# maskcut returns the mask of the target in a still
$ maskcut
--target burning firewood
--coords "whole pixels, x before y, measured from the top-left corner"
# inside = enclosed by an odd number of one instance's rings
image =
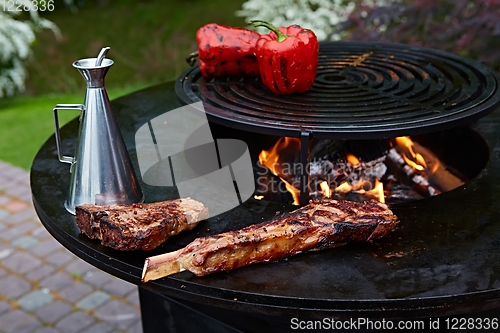
[[[429,196],[433,196],[441,193],[441,192],[429,184],[428,179],[418,174],[416,170],[406,163],[402,155],[394,148],[389,151],[387,158],[388,165],[389,164],[393,163],[394,175],[392,175],[392,179],[398,179],[402,182],[407,184],[413,187],[413,190],[419,193],[425,197]]]
[[[394,150],[390,152],[388,157],[395,159],[395,153],[402,157],[406,165],[412,168],[415,175],[412,179],[417,183],[421,183],[421,179],[425,179],[428,184],[439,191],[439,193],[451,190],[464,184],[464,181],[448,170],[444,164],[440,162],[440,159],[429,149],[412,140],[408,137],[399,137],[395,139],[396,143]]]
[[[383,185],[380,181],[388,169],[384,163],[388,149],[388,142],[380,140],[361,141],[355,140],[348,141],[336,140],[323,140],[314,144],[312,150],[313,157],[310,170],[310,195],[313,199],[325,197],[331,197],[339,199],[349,199],[357,201],[362,201],[374,198],[382,202],[385,201]]]
[[[362,201],[374,198],[382,202],[398,202],[421,199],[425,197],[433,196],[460,186],[465,182],[461,177],[448,169],[432,151],[407,137],[399,137],[392,140],[316,140],[310,147],[310,164],[306,167],[308,174],[308,191],[311,199],[332,198]],[[261,151],[259,156],[260,166],[263,170],[268,170],[269,174],[258,177],[258,194],[268,198],[277,196],[268,185],[275,183],[281,184],[280,188],[286,195],[278,195],[282,199],[293,197],[293,200],[283,202],[293,202],[298,205],[301,185],[303,166],[299,165],[300,140],[293,138],[281,138],[271,149]]]

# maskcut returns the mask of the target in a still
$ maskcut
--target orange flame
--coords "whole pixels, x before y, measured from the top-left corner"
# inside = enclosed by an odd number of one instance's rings
[[[289,152],[293,153],[300,150],[300,139],[297,138],[281,137],[277,142],[271,149],[267,150],[262,150],[259,156],[259,160],[261,165],[265,166],[275,174],[279,177],[282,171],[280,164],[284,162],[283,156]]]
[[[384,188],[383,183],[378,181],[378,179],[377,178],[378,185],[377,182],[374,190],[376,190],[378,195],[378,200],[383,203],[385,203],[385,199]]]
[[[268,150],[262,150],[259,156],[259,160],[260,164],[267,167],[272,173],[280,178],[285,185],[287,190],[292,194],[294,201],[293,205],[299,205],[300,199],[300,190],[290,184],[285,178],[287,176],[284,164],[287,160],[287,155],[295,155],[300,149],[300,139],[285,137],[281,137],[273,147]],[[351,185],[346,182],[336,187],[334,191],[343,192],[355,191],[355,192],[377,198],[380,202],[385,202],[384,189],[383,184],[377,179],[374,187],[370,190],[365,190],[367,184],[366,180],[360,179],[357,184]],[[332,197],[332,191],[329,186],[328,182],[324,181],[319,184],[324,197]],[[352,166],[356,166],[360,164],[359,158],[349,153],[346,156],[347,160]]]
[[[383,183],[376,179],[375,185],[373,189],[368,191],[366,191],[363,189],[359,190],[359,193],[365,193],[371,196],[375,196],[380,202],[385,203],[385,199]]]
[[[267,150],[262,150],[259,156],[259,160],[260,164],[267,167],[272,173],[280,178],[284,183],[287,189],[292,195],[294,199],[294,205],[299,205],[300,199],[300,190],[293,186],[288,182],[284,178],[282,164],[285,159],[283,156],[286,156],[288,152],[293,154],[298,151],[300,151],[300,139],[297,138],[281,137],[277,142],[271,149]]]
[[[324,181],[320,183],[320,187],[324,195],[324,197],[330,198],[331,197],[331,193],[330,188],[327,182],[325,181]]]
[[[361,179],[355,184],[351,185],[346,182],[344,182],[335,189],[335,191],[342,192],[348,192],[353,191],[358,193],[363,194],[377,198],[378,201],[385,203],[385,199],[384,188],[383,183],[376,179],[375,181],[375,185],[372,189],[367,191],[362,186],[367,184]]]
[[[360,164],[360,162],[358,158],[352,154],[347,152],[346,157],[348,161],[352,166],[356,166]]]
[[[342,192],[348,192],[352,190],[353,188],[354,187],[350,185],[346,182],[344,182],[335,189],[335,191]]]
[[[426,162],[422,155],[414,152],[413,147],[413,141],[407,136],[403,137],[398,137],[395,139],[397,144],[402,147],[406,148],[410,154],[410,157],[403,153],[402,155],[406,163],[416,170],[421,171],[426,170],[427,166]]]
[[[300,203],[300,190],[296,188],[290,184],[285,180],[281,177],[280,178],[284,183],[287,189],[292,195],[294,199],[293,205],[299,205]]]
[[[417,163],[411,160],[404,154],[402,156],[406,163],[416,170],[421,171],[425,170],[425,167],[421,165],[417,164]]]

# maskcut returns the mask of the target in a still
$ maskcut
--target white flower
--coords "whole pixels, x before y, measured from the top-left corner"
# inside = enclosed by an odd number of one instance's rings
[[[7,96],[11,96],[17,91],[24,91],[24,83],[27,77],[27,71],[24,64],[27,62],[32,54],[31,48],[32,44],[35,40],[35,33],[41,29],[49,29],[53,31],[57,38],[61,38],[61,33],[55,24],[48,20],[44,19],[39,16],[37,11],[30,10],[30,20],[26,21],[21,21],[16,19],[18,12],[0,11],[0,98]],[[31,8],[31,0],[23,0],[23,5],[27,7]]]
[[[253,20],[257,19],[267,21],[277,26],[288,26],[297,24],[304,28],[313,30],[319,40],[332,39],[339,39],[339,37],[333,35],[334,27],[340,22],[346,19],[351,11],[346,11],[347,8],[352,10],[353,6],[344,6],[345,0],[296,0],[292,1],[282,0],[276,0],[272,1],[264,0],[249,0],[242,5],[242,9],[236,12],[237,16],[243,17],[247,20]],[[259,28],[259,33],[266,33],[269,31],[263,28]]]
[[[236,12],[237,16],[243,17],[247,20],[253,20],[257,19],[267,21],[277,26],[288,26],[293,24],[297,24],[304,28],[313,30],[319,40],[338,40],[342,37],[337,33],[336,26],[345,21],[355,8],[355,2],[373,8],[387,5],[398,0],[353,0],[351,1],[341,0],[249,0],[242,4],[242,9]],[[257,28],[258,33],[266,33],[269,31],[263,28]]]

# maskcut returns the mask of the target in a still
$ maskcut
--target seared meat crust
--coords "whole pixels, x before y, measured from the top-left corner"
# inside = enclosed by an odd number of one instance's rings
[[[191,230],[202,220],[208,218],[208,208],[198,201],[187,198],[155,203],[105,206],[99,205],[84,205],[76,207],[76,222],[83,234],[93,239],[99,239],[103,245],[120,250],[150,250],[156,248],[170,237],[186,230]]]
[[[238,230],[196,239],[184,248],[174,252],[152,257],[146,259],[142,278],[144,282],[178,272],[186,269],[198,276],[202,276],[211,273],[230,270],[255,263],[279,260],[303,252],[328,248],[350,242],[360,242],[377,240],[392,231],[399,221],[386,204],[373,200],[363,203],[326,199],[313,201],[308,205],[289,213],[275,218],[269,222],[254,225]]]

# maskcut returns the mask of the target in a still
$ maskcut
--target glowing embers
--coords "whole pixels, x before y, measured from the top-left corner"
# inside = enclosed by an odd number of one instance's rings
[[[299,164],[300,139],[281,137],[271,149],[260,151],[257,175],[257,195],[261,198],[298,205],[300,196],[302,173],[305,169],[308,174],[307,186],[310,198],[314,199],[327,197],[360,201],[374,199],[384,202],[393,203],[420,199],[442,193],[462,185],[467,179],[450,171],[432,150],[414,141],[409,137],[399,137],[389,140],[360,140],[356,141],[324,140],[312,142],[310,149],[310,162],[306,167]]]

